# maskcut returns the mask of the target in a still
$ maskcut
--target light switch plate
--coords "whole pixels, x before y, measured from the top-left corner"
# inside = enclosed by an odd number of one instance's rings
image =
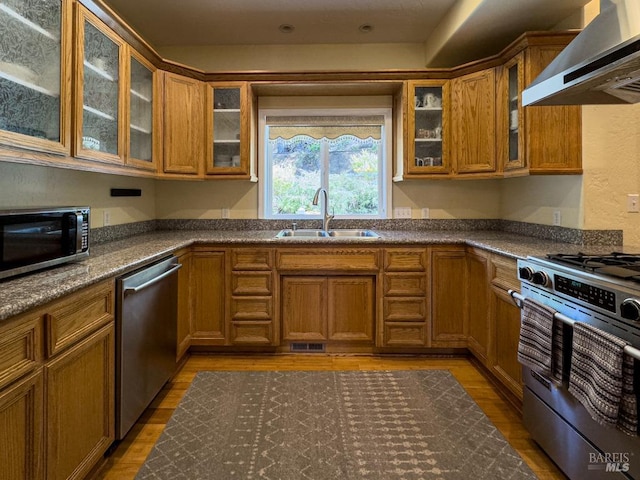
[[[421,212],[422,219],[429,219],[430,217],[430,213],[429,208],[423,208],[422,207]]]
[[[229,219],[230,217],[230,209],[228,208],[222,208],[221,211],[221,217],[224,219]]]
[[[640,213],[639,194],[628,194],[627,197],[627,212],[632,213]]]

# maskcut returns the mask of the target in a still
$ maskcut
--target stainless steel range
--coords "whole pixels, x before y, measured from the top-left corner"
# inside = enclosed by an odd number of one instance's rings
[[[602,426],[595,422],[580,403],[567,390],[570,366],[573,322],[584,322],[626,340],[631,345],[624,350],[636,359],[635,372],[636,391],[640,389],[640,325],[640,255],[613,253],[605,255],[562,254],[533,257],[518,261],[521,293],[511,292],[518,305],[526,296],[557,310],[556,319],[563,322],[563,382],[559,385],[527,367],[523,367],[524,391],[523,411],[524,423],[534,439],[571,479],[593,479],[640,478],[640,437],[626,434],[614,428]]]

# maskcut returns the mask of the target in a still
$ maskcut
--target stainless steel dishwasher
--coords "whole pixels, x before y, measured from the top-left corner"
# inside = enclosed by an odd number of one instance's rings
[[[177,305],[177,272],[182,266],[174,255],[118,278],[116,284],[117,290],[116,345],[116,439],[121,440],[134,424],[175,371],[176,365]]]

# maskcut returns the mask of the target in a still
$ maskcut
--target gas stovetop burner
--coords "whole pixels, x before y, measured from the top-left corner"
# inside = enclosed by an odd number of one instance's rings
[[[552,261],[583,270],[603,275],[626,279],[640,282],[640,254],[628,254],[616,252],[608,254],[595,254],[597,255],[579,253],[575,254],[548,254],[547,258]]]

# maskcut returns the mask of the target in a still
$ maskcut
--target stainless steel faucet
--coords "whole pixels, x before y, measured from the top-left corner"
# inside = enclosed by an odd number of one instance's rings
[[[334,217],[334,215],[328,215],[328,195],[327,190],[321,187],[316,190],[312,203],[314,205],[318,205],[319,196],[322,191],[324,193],[323,214],[323,230],[328,232],[329,228],[329,223]]]

